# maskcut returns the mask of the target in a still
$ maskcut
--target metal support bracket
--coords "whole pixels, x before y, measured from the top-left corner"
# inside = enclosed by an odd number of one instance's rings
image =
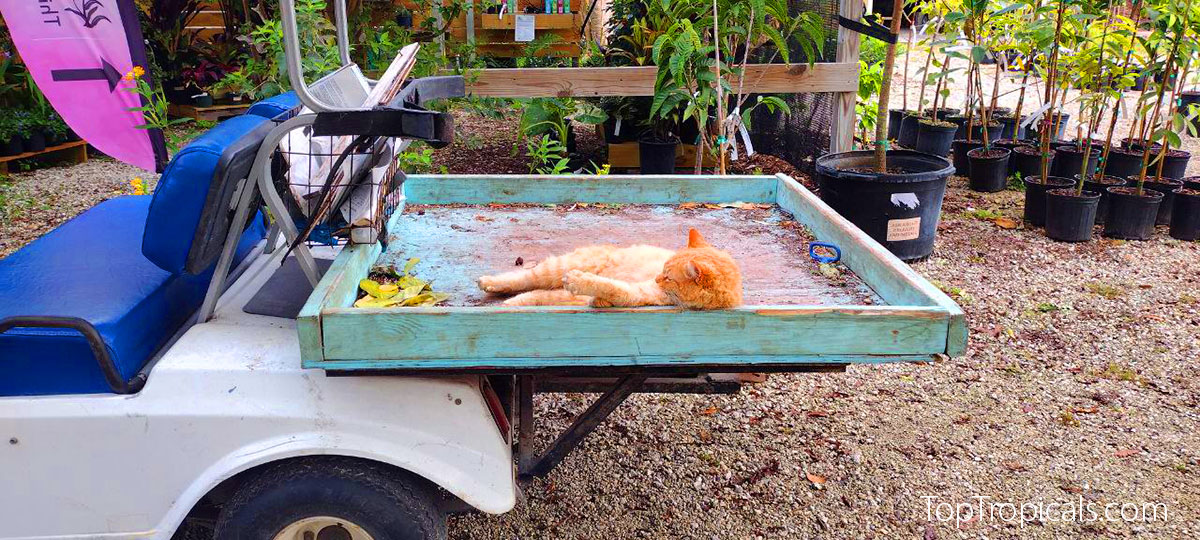
[[[524,478],[546,476],[575,448],[609,416],[618,406],[639,389],[648,377],[644,375],[626,375],[618,380],[616,384],[599,398],[573,421],[572,425],[562,433],[558,437],[542,455],[533,460],[530,445],[532,441],[533,430],[532,421],[532,400],[533,386],[529,376],[522,377],[520,385],[521,415],[521,424],[519,430],[519,475]]]

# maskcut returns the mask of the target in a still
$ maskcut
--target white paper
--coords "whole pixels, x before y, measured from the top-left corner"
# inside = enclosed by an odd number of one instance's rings
[[[519,14],[515,16],[515,41],[520,42],[529,42],[534,40],[535,36],[535,15]]]
[[[619,136],[621,130],[623,117],[618,116],[615,123],[614,130],[614,136]]]

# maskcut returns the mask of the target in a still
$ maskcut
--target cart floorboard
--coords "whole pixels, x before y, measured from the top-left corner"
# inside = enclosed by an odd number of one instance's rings
[[[787,176],[487,176],[433,175],[410,177],[404,186],[408,207],[390,218],[387,248],[379,244],[351,246],[343,250],[311,296],[298,320],[304,366],[345,373],[556,372],[655,372],[690,369],[719,371],[806,370],[821,364],[925,360],[936,354],[958,355],[966,348],[966,326],[959,306]],[[529,263],[588,244],[648,244],[677,248],[693,226],[737,258],[745,276],[746,306],[731,310],[691,311],[673,307],[598,309],[583,307],[509,307],[474,286],[479,275],[514,269],[518,257]],[[357,296],[357,283],[376,264],[401,264],[410,257],[420,257],[416,273],[452,295],[449,305],[424,308],[363,309],[351,307]],[[846,273],[832,280],[819,274],[807,255],[808,240],[831,242],[841,247]]]

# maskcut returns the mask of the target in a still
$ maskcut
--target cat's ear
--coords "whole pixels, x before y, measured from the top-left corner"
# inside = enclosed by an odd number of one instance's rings
[[[699,232],[695,229],[689,229],[689,238],[687,247],[691,248],[712,247]]]
[[[704,285],[712,279],[714,272],[711,266],[704,262],[694,259],[688,261],[684,266],[684,272],[686,277],[691,280],[700,285]]]

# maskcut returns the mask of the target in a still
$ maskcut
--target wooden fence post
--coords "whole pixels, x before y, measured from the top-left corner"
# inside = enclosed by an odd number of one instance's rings
[[[855,113],[855,105],[858,94],[854,91],[845,91],[837,94],[831,129],[830,152],[840,152],[852,150],[856,122]],[[857,66],[859,59],[859,34],[839,25],[835,61],[852,63]],[[840,0],[839,15],[851,20],[860,20],[863,12],[863,0]]]

